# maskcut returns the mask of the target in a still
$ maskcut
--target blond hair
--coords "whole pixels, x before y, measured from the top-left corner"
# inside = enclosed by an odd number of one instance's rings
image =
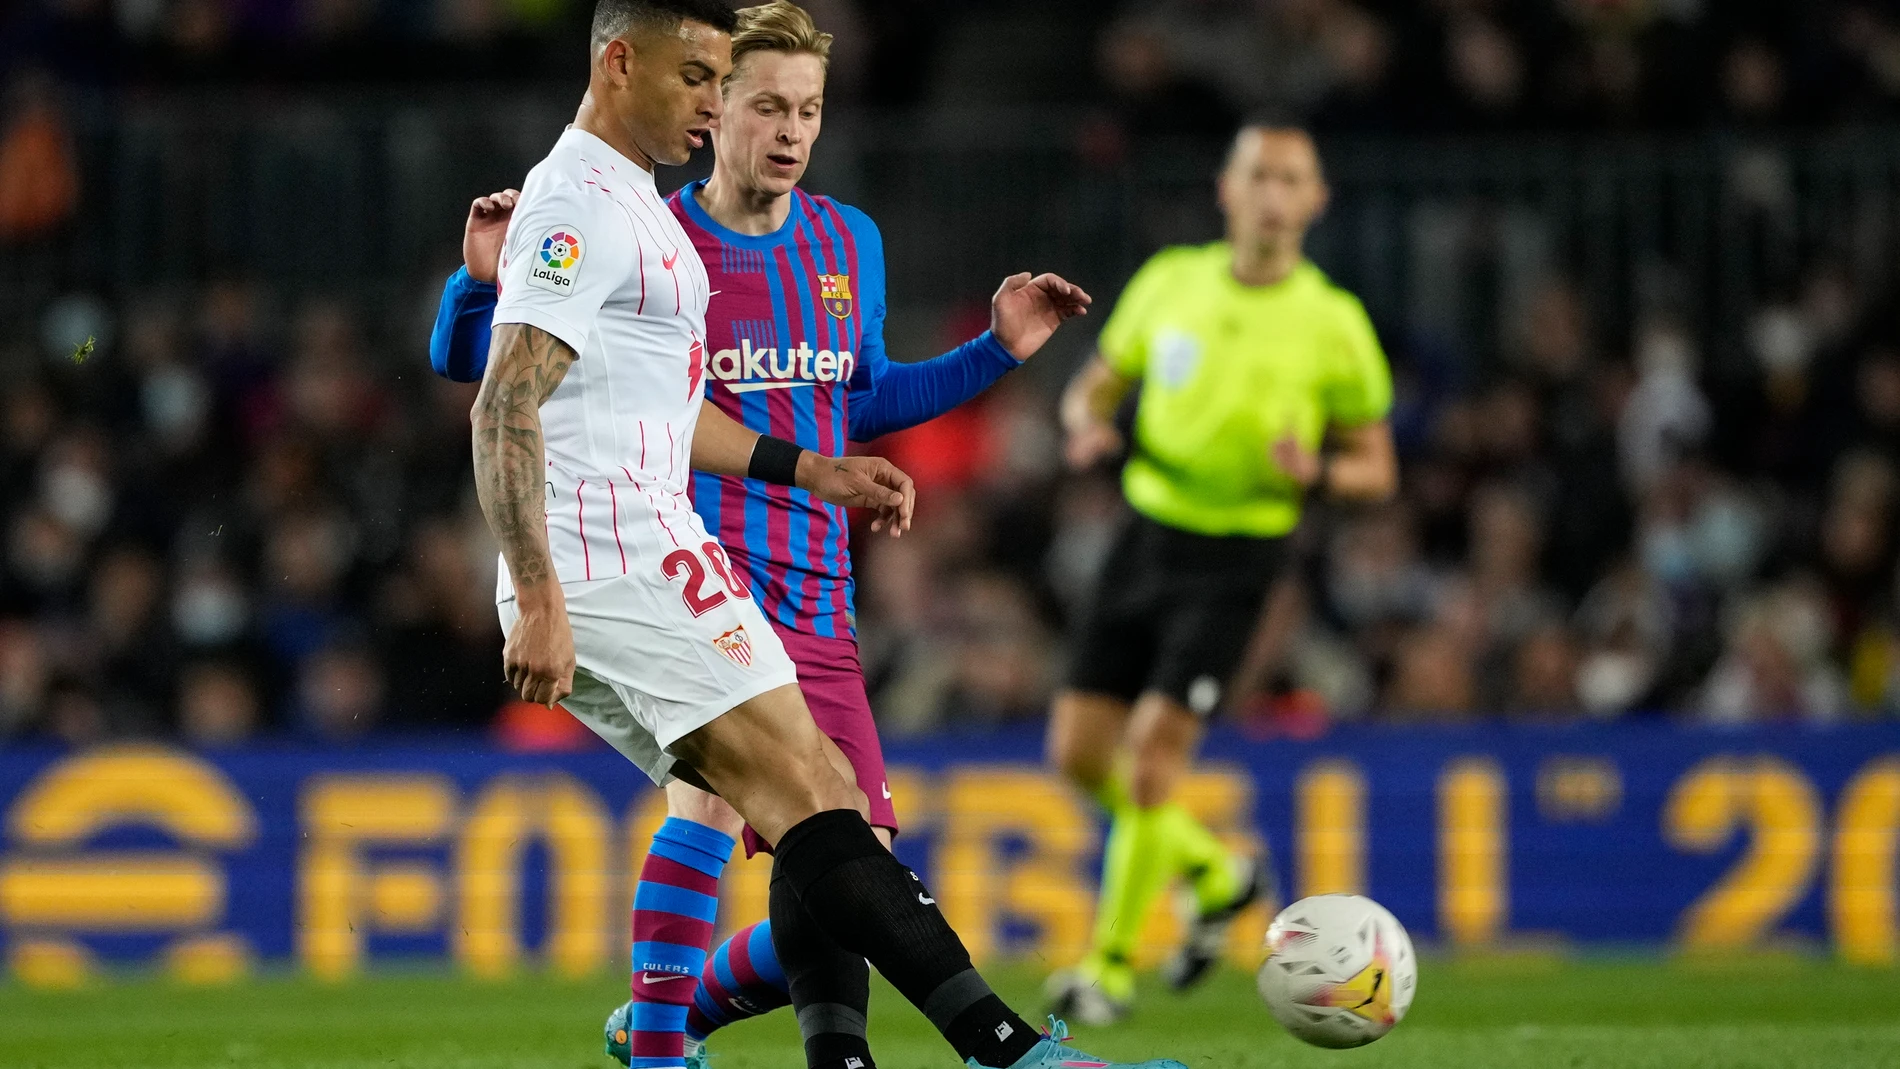
[[[735,69],[746,56],[760,52],[814,55],[827,67],[833,36],[819,31],[808,12],[788,0],[773,0],[767,3],[737,11],[738,25],[732,36],[731,56]]]

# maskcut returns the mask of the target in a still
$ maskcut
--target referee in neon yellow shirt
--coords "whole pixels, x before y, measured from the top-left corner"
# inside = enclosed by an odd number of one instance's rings
[[[1269,889],[1265,861],[1235,856],[1171,798],[1250,639],[1308,494],[1373,503],[1396,491],[1397,466],[1387,417],[1393,388],[1386,360],[1362,304],[1304,258],[1303,239],[1329,198],[1315,146],[1303,131],[1253,126],[1238,134],[1218,183],[1228,240],[1200,247],[1173,247],[1156,254],[1129,282],[1101,333],[1098,351],[1064,393],[1062,415],[1070,464],[1084,469],[1123,450],[1113,414],[1131,389],[1140,396],[1122,487],[1131,508],[1076,637],[1071,678],[1054,703],[1048,738],[1049,758],[1113,814],[1091,951],[1080,966],[1051,978],[1050,994],[1059,1012],[1093,1024],[1113,1022],[1125,1013],[1135,993],[1131,956],[1148,907],[1175,877],[1191,882],[1199,913],[1186,941],[1164,972],[1177,990],[1192,986],[1218,961],[1229,922]]]

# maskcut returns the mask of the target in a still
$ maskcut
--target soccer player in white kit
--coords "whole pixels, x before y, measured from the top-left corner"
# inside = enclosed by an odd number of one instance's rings
[[[472,416],[477,493],[503,556],[498,589],[506,676],[528,701],[563,704],[661,784],[676,776],[723,796],[776,851],[769,904],[775,942],[813,1069],[873,1069],[865,1031],[869,961],[938,1027],[966,1064],[993,1069],[1109,1064],[1064,1047],[1062,1028],[1040,1036],[989,989],[925,888],[874,836],[844,758],[812,722],[784,648],[686,498],[688,467],[794,485],[836,505],[877,508],[895,534],[909,525],[910,480],[878,458],[825,458],[745,429],[702,401],[707,276],[694,248],[656,193],[654,167],[685,162],[719,118],[735,14],[721,0],[600,0],[594,15],[590,84],[573,124],[525,181],[504,245],[490,356]]]

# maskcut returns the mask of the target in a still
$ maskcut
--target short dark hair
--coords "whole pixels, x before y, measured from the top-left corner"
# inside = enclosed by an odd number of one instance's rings
[[[673,29],[683,21],[701,22],[730,35],[736,29],[738,21],[737,12],[724,0],[598,0],[594,13],[591,38],[595,47],[624,35],[637,24],[646,23]]]

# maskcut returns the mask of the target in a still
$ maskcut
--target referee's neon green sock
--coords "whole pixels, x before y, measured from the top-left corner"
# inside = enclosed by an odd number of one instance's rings
[[[1157,810],[1126,803],[1115,812],[1105,849],[1102,884],[1097,907],[1091,950],[1082,967],[1110,997],[1125,1000],[1133,996],[1132,959],[1148,909],[1175,873]]]
[[[1241,890],[1235,859],[1220,840],[1178,802],[1169,802],[1152,810],[1162,840],[1166,843],[1170,862],[1170,876],[1179,875],[1191,881],[1198,909],[1204,913],[1230,903]]]

